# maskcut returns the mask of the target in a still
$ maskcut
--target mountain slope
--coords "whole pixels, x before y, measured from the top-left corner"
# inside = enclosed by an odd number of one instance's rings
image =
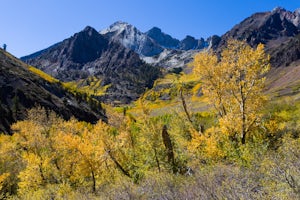
[[[95,100],[88,102],[79,94],[76,96],[67,90],[57,81],[49,81],[42,78],[29,70],[30,68],[24,63],[0,49],[0,114],[0,132],[10,133],[10,125],[17,120],[24,119],[26,109],[31,108],[38,105],[54,111],[66,119],[68,119],[72,116],[74,116],[78,119],[94,123],[101,119],[106,121],[107,120],[103,110],[100,105]],[[90,104],[93,103],[98,107],[93,107],[93,111]]]
[[[271,58],[271,62],[275,68],[276,67],[282,66],[284,67],[290,65],[291,63],[300,59],[300,34],[299,34],[294,37],[292,37],[280,43],[275,46],[271,47],[267,50],[270,55],[272,55]]]
[[[264,44],[269,45],[269,42],[279,39],[284,40],[289,37],[293,37],[299,33],[298,25],[296,22],[297,17],[291,18],[293,17],[286,18],[286,16],[296,15],[300,15],[300,14],[296,12],[292,13],[281,8],[277,8],[270,12],[258,13],[254,14],[235,26],[229,31],[222,36],[221,39],[220,45],[224,45],[225,41],[229,39],[229,38],[240,39],[246,40],[251,46],[255,46],[260,43]]]
[[[287,65],[290,63],[299,59],[297,51],[298,47],[294,48],[292,43],[297,41],[297,39],[293,39],[300,33],[300,14],[299,10],[292,12],[286,10],[282,8],[276,8],[269,12],[256,13],[249,17],[244,20],[240,23],[235,26],[229,31],[222,36],[219,44],[214,46],[214,49],[220,52],[220,51],[225,45],[227,40],[231,38],[242,40],[246,40],[251,46],[255,46],[261,43],[265,44],[266,50],[271,56],[271,63],[273,67],[278,67]],[[287,50],[285,46],[287,46],[293,47]],[[287,54],[286,50],[289,52]]]
[[[20,58],[27,63],[37,67],[47,73],[63,81],[71,81],[76,79],[85,78],[90,74],[83,70],[85,63],[91,62],[97,59],[102,53],[108,49],[108,41],[103,38],[103,37],[90,27],[86,27],[82,32],[76,34],[70,38],[63,41],[46,49],[41,51],[42,53],[37,54],[37,53],[27,56]]]
[[[109,40],[100,34],[94,29],[90,27],[86,27],[84,30],[61,42],[58,45],[51,48],[36,57],[24,61],[39,68],[47,73],[52,75],[62,81],[78,81],[81,79],[86,79],[91,76],[95,76],[102,80],[101,86],[107,86],[106,95],[102,96],[100,99],[108,103],[118,102],[123,103],[129,103],[133,100],[137,99],[144,91],[147,87],[151,87],[154,81],[158,76],[160,72],[159,69],[146,64],[140,59],[138,55],[131,50],[122,46],[120,43]]]

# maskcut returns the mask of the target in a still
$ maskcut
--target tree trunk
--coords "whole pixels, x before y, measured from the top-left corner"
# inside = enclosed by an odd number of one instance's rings
[[[96,180],[95,175],[93,170],[91,170],[92,178],[93,184],[92,189],[95,194],[96,191]]]
[[[187,109],[186,103],[183,95],[183,90],[181,86],[180,89],[180,96],[184,110],[185,113],[190,123],[192,124],[192,121],[189,113]]]
[[[246,99],[245,95],[243,91],[243,87],[242,84],[240,88],[241,100],[241,104],[240,106],[242,118],[242,128],[241,133],[242,137],[242,141],[241,141],[243,145],[246,143],[246,132],[247,134],[246,127],[246,118],[245,107]]]
[[[167,153],[168,161],[172,166],[173,173],[176,173],[177,171],[175,163],[174,153],[173,150],[173,146],[169,135],[167,131],[167,127],[165,124],[163,127],[162,134],[163,142],[165,146]]]
[[[158,158],[156,148],[154,148],[155,158],[157,165],[159,173],[161,171],[160,167],[160,163]]]
[[[123,168],[121,164],[117,161],[113,155],[112,155],[110,150],[108,150],[106,151],[114,163],[115,163],[117,167],[122,173],[130,178],[131,178],[131,177],[128,171]]]

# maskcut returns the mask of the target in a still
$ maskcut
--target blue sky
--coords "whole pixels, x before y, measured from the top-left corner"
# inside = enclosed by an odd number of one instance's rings
[[[0,0],[1,6],[0,16],[1,20],[0,29],[0,44],[6,43],[8,51],[18,57],[26,55],[45,48],[53,44],[69,37],[85,28],[88,24],[97,30],[101,30],[113,23],[120,20],[132,24],[142,31],[146,31],[155,26],[159,27],[165,32],[178,39],[182,39],[187,35],[191,35],[197,38],[201,37],[206,38],[214,34],[221,35],[227,31],[247,17],[256,12],[269,11],[278,6],[284,7],[288,10],[293,11],[300,7],[300,0],[83,0]]]

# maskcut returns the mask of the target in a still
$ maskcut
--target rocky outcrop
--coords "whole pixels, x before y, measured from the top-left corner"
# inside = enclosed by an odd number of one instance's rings
[[[282,66],[284,67],[289,65],[295,61],[299,60],[300,58],[300,34],[296,36],[291,38],[290,38],[286,41],[277,45],[278,46],[269,49],[268,52],[272,55],[271,58],[271,62],[273,67],[278,67]]]

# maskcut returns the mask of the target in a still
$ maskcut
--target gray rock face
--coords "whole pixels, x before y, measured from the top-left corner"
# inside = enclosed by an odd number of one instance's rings
[[[10,133],[10,125],[17,120],[21,120],[25,118],[26,110],[38,105],[50,110],[54,111],[65,119],[69,119],[71,116],[75,116],[77,119],[90,122],[95,123],[100,119],[107,121],[104,110],[102,109],[100,104],[91,107],[91,102],[87,102],[84,97],[79,95],[75,97],[74,95],[62,87],[60,83],[51,83],[45,80],[29,71],[26,64],[4,52],[0,48],[0,128],[0,132]]]
[[[293,37],[299,33],[299,29],[291,22],[285,18],[281,19],[281,14],[277,12],[266,12],[264,13],[257,13],[246,19],[232,29],[224,35],[223,35],[221,40],[220,45],[223,45],[227,39],[232,38],[243,40],[246,40],[251,46],[255,46],[260,43],[266,44],[270,41],[285,37]]]
[[[174,68],[180,68],[184,69],[193,59],[193,58],[197,52],[198,54],[200,50],[187,50],[189,51],[181,50],[168,50],[166,49],[160,54],[156,56],[152,57],[143,57],[144,61],[148,63],[162,67],[166,69],[170,70]]]
[[[202,38],[200,39],[196,39],[191,36],[187,36],[184,40],[180,41],[163,32],[159,28],[155,27],[144,33],[140,31],[136,28],[128,23],[122,22],[116,22],[106,29],[99,32],[111,41],[116,41],[120,43],[125,47],[133,50],[140,55],[140,57],[147,61],[148,59],[144,59],[146,56],[147,58],[151,57],[155,60],[155,57],[161,57],[161,54],[164,55],[166,50],[181,50],[185,51],[192,50],[199,50],[203,49],[207,47],[209,43]],[[179,56],[183,55],[181,51]]]
[[[26,62],[41,69],[47,73],[52,75],[62,81],[72,81],[86,78],[90,76],[96,76],[102,79],[102,84],[111,85],[108,89],[108,94],[104,97],[100,98],[104,101],[110,103],[116,101],[123,103],[128,103],[137,98],[144,91],[146,87],[151,87],[154,81],[160,73],[159,69],[148,65],[143,62],[136,53],[117,42],[110,41],[91,27],[87,27],[82,31],[67,39],[59,43],[60,44],[49,49],[36,57],[26,60]]]
[[[221,40],[221,37],[217,36],[218,35],[214,35],[212,36],[207,39],[208,45],[208,49],[216,49],[218,46]]]
[[[198,40],[191,36],[186,36],[186,38],[184,38],[181,42],[180,40],[179,49],[184,50],[189,50],[202,49],[208,46],[207,40],[206,42],[203,38],[202,38]]]
[[[288,11],[283,8],[279,7],[278,7],[274,9],[273,8],[272,13],[278,13],[280,16],[281,20],[285,19],[292,23],[293,23],[293,25],[299,28],[300,28],[300,9],[298,9],[293,12]]]
[[[144,33],[138,30],[133,26],[127,23],[123,22],[116,22],[108,28],[100,32],[103,36],[111,41],[116,41],[128,48],[133,50],[141,56],[139,57],[147,63],[169,69],[174,68],[184,68],[192,59],[195,53],[196,53],[203,49],[208,47],[209,42],[204,40],[203,38],[197,39],[191,36],[187,36],[184,40],[180,41],[163,32],[159,28],[155,27]]]
[[[286,42],[278,44],[276,48],[275,47],[273,48],[268,49],[268,53],[273,56],[271,56],[271,62],[273,67],[287,66],[293,62],[299,60],[300,58],[300,34],[296,36],[289,38]]]
[[[181,41],[180,44],[180,49],[184,50],[195,49],[197,47],[198,43],[198,42],[194,37],[190,36],[186,36],[186,38]]]
[[[90,27],[86,27],[84,30],[76,34],[70,38],[63,41],[43,51],[39,54],[34,53],[34,54],[21,58],[22,60],[31,65],[35,66],[58,79],[64,81],[70,81],[85,78],[91,74],[89,71],[83,70],[86,63],[93,62],[103,54],[108,48],[108,41],[101,35],[97,31]],[[31,56],[36,55],[38,56]]]
[[[187,37],[180,41],[171,37],[171,36],[162,32],[160,28],[155,27],[146,32],[146,34],[150,37],[156,42],[164,48],[169,49],[186,50],[184,51],[191,50],[200,50],[205,48],[208,47],[208,41],[206,41],[202,38],[198,39],[196,39],[193,37],[188,35]]]
[[[110,40],[112,41],[121,43],[124,47],[128,48],[134,51],[140,55],[147,56],[151,56],[156,55],[163,51],[163,48],[152,39],[145,34],[143,33],[133,26],[127,23],[123,22],[116,22],[106,29],[101,31],[100,33]]]

